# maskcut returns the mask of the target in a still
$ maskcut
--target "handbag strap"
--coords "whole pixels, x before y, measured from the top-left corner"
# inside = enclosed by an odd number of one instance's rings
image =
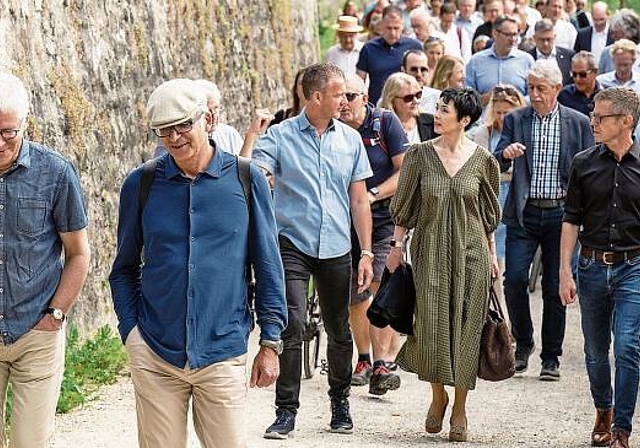
[[[492,282],[490,286],[489,295],[489,306],[498,313],[499,316],[503,319],[505,318],[504,313],[501,306],[495,290],[493,282]]]

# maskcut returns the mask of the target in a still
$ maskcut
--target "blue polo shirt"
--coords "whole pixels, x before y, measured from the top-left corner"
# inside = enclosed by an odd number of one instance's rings
[[[326,259],[342,256],[349,252],[351,247],[350,230],[351,224],[349,190],[351,183],[367,179],[372,173],[360,135],[356,130],[337,120],[332,120],[325,132],[320,137],[307,118],[305,108],[299,115],[272,127],[257,141],[253,154],[253,161],[274,175],[274,198],[278,233],[288,238],[298,250],[313,258]]]
[[[251,229],[249,233],[248,208],[238,175],[236,157],[217,149],[209,167],[192,180],[184,176],[169,154],[160,157],[141,221],[138,212],[138,199],[142,168],[138,167],[127,176],[121,189],[117,253],[109,279],[121,336],[124,342],[135,324],[150,348],[165,361],[179,368],[200,368],[246,353],[250,326],[245,269],[250,247],[256,282],[255,306],[262,339],[279,340],[287,320],[283,269],[278,248],[270,191],[264,176],[256,166],[251,167],[252,180]]]
[[[528,91],[527,84],[527,77],[535,62],[533,58],[530,54],[514,48],[507,56],[499,57],[495,52],[495,48],[491,48],[483,50],[473,55],[466,66],[466,75],[465,84],[481,94],[488,93],[496,84],[509,84],[515,87],[526,97]]]
[[[558,95],[558,102],[563,105],[582,113],[587,116],[593,111],[594,103],[594,98],[597,93],[602,90],[600,83],[596,81],[595,89],[591,96],[587,97],[575,87],[574,83],[564,86]]]
[[[59,234],[82,230],[88,223],[81,186],[75,168],[58,153],[38,144],[23,139],[17,160],[8,170],[0,175],[0,332],[4,345],[12,344],[31,329],[43,316],[58,287],[63,267],[61,259],[62,243]]]
[[[369,77],[369,91],[368,89],[369,100],[376,105],[381,95],[382,89],[388,77],[392,74],[400,71],[403,55],[408,50],[415,49],[422,50],[422,45],[418,40],[402,36],[397,43],[390,45],[381,37],[376,38],[367,42],[360,51],[359,59],[356,65],[357,69],[368,73]]]

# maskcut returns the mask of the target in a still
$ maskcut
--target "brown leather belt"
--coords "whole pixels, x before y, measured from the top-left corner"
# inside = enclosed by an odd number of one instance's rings
[[[551,209],[561,207],[563,207],[565,203],[565,199],[531,199],[531,197],[528,201],[529,204],[542,209]]]
[[[390,198],[376,202],[372,203],[370,207],[372,211],[373,210],[380,208],[386,207],[388,208],[390,206],[391,200]]]
[[[640,255],[640,248],[627,251],[619,252],[602,251],[583,246],[580,252],[582,256],[595,259],[597,261],[606,265],[611,265],[626,261]]]

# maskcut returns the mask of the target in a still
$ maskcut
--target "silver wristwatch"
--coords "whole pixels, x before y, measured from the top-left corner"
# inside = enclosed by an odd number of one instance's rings
[[[61,323],[65,321],[66,319],[66,315],[62,310],[57,308],[50,307],[46,309],[46,313],[52,315],[53,318],[57,321]]]
[[[280,355],[283,351],[283,341],[281,340],[274,340],[276,341],[260,339],[259,344],[261,347],[265,347],[273,349],[276,353],[278,355]]]

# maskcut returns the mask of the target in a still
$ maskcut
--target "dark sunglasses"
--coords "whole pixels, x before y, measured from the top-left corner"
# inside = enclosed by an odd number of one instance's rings
[[[356,98],[361,95],[362,95],[362,93],[352,92],[347,92],[349,93],[345,93],[346,98],[348,102],[351,102]]]
[[[398,99],[402,99],[405,103],[411,103],[414,99],[419,100],[421,99],[422,95],[422,91],[419,91],[414,94],[411,94],[399,97],[395,97]]]
[[[430,70],[429,69],[428,67],[410,67],[409,70],[409,72],[415,73],[419,72],[422,73],[426,73]]]
[[[517,95],[517,93],[516,89],[510,86],[498,85],[496,85],[493,89],[493,93],[496,94],[504,93],[508,95]]]
[[[578,72],[571,72],[572,79],[573,78],[587,78],[588,76],[592,71],[590,70],[586,71]]]

